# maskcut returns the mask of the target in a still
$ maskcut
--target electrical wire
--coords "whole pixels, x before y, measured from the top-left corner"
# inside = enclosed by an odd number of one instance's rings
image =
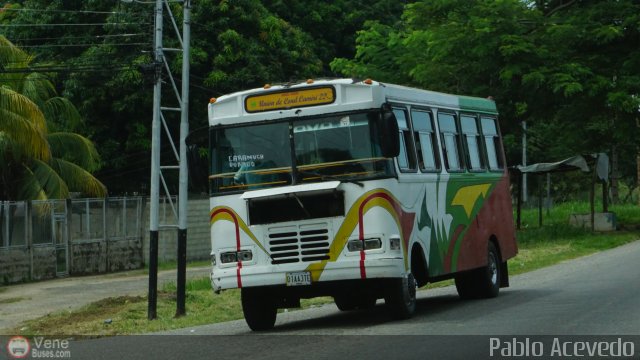
[[[30,12],[53,13],[71,13],[94,14],[126,14],[122,12],[104,11],[80,10],[69,10],[47,9],[40,9],[18,8],[0,8],[0,12],[8,11],[19,12]]]
[[[130,62],[120,62],[116,63],[112,62],[106,62],[97,60],[93,61],[89,61],[90,59],[86,60],[68,64],[60,63],[62,64],[54,64],[45,62],[41,63],[27,64],[28,67],[34,68],[55,66],[59,66],[66,65],[74,67],[83,66],[102,66],[106,64],[111,65],[115,64],[118,65],[139,65],[137,64],[133,64]],[[11,62],[4,63],[0,63],[0,65],[11,64],[24,64],[24,61],[15,61]],[[24,65],[17,67],[12,67],[15,68],[24,68]],[[12,68],[10,65],[9,68]]]
[[[100,72],[104,71],[125,70],[136,70],[130,66],[122,66],[82,67],[64,67],[34,68],[12,69],[7,70],[7,69],[0,70],[0,74],[21,73],[43,73],[66,72],[74,73],[85,72]]]
[[[149,42],[150,43],[102,43],[98,44],[94,43],[72,44],[52,44],[30,45],[21,45],[20,48],[36,48],[59,47],[73,47],[108,46],[132,46],[147,45],[151,47],[153,45]],[[13,46],[0,46],[0,48],[11,47]]]
[[[3,27],[45,27],[66,26],[94,26],[117,25],[150,25],[150,23],[126,22],[122,22],[120,23],[66,23],[44,24],[0,24],[0,28]]]
[[[31,41],[43,41],[69,39],[84,39],[88,37],[91,38],[104,38],[131,37],[140,36],[145,35],[143,36],[148,36],[151,34],[143,33],[129,33],[125,34],[100,35],[74,36],[66,37],[32,38],[18,39],[13,40],[9,39],[12,43],[18,42]],[[16,45],[17,47],[21,47],[20,45]]]

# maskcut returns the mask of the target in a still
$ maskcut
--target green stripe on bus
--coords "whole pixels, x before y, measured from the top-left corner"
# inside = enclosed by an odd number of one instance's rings
[[[461,110],[469,110],[496,113],[497,109],[494,101],[487,99],[477,98],[473,97],[459,96],[459,103]]]

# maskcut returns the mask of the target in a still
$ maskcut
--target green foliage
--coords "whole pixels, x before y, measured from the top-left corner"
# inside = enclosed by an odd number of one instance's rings
[[[393,27],[376,22],[368,22],[364,24],[368,30],[358,32],[356,52],[356,57],[362,62],[356,63],[343,58],[336,58],[331,64],[333,70],[341,73],[347,76],[359,78],[370,77],[382,81],[387,80],[395,82],[399,82],[398,76],[403,75],[397,73],[398,61],[396,54],[401,53],[403,44],[401,42],[401,38],[394,31]],[[408,81],[410,77],[405,77],[403,80]],[[389,49],[389,51],[381,51],[381,49]],[[367,44],[367,46],[361,46],[361,44]]]
[[[511,166],[519,162],[521,121],[527,120],[529,132],[528,162],[554,161],[583,152],[616,152],[620,167],[614,170],[631,183],[636,179],[635,160],[640,133],[636,124],[640,102],[640,51],[637,45],[640,34],[640,4],[634,0],[587,2],[582,1],[456,0],[407,1],[376,0],[341,0],[325,2],[283,0],[200,0],[192,4],[190,127],[194,129],[206,125],[206,105],[210,97],[248,88],[295,79],[340,75],[380,80],[448,92],[495,98],[502,115],[500,121]],[[96,143],[105,162],[99,176],[114,192],[143,191],[148,183],[153,72],[152,63],[153,5],[135,2],[25,0],[12,2],[0,15],[0,24],[64,24],[97,23],[101,26],[25,26],[1,28],[9,39],[31,48],[39,66],[58,67],[65,71],[42,73],[3,73],[3,80],[19,93],[28,95],[46,115],[50,131],[86,132]],[[43,102],[55,91],[76,104],[80,117],[66,112],[63,122],[52,118]],[[165,16],[165,47],[178,47],[169,17]],[[165,53],[170,67],[178,77],[182,61],[179,53]],[[167,106],[176,106],[169,79],[165,77],[163,99]],[[181,4],[172,4],[178,25],[181,21]],[[0,61],[15,49],[0,45]],[[168,115],[168,126],[177,133],[177,120]],[[163,138],[163,154],[172,154],[168,141]],[[50,79],[54,87],[30,86]],[[60,103],[54,100],[55,113],[64,113]],[[86,117],[87,123],[68,121]],[[23,65],[34,59],[21,57]],[[178,179],[166,178],[170,186]]]
[[[311,45],[321,62],[322,70],[313,76],[334,75],[329,68],[329,64],[334,58],[349,57],[353,56],[355,52],[355,41],[356,35],[366,22],[374,21],[387,25],[392,25],[398,22],[405,4],[414,1],[380,0],[336,0],[328,2],[319,2],[288,0],[268,0],[263,2],[266,8],[281,18],[310,36]]]
[[[150,123],[152,118],[153,48],[151,41],[154,30],[153,4],[75,0],[71,1],[25,0],[21,6],[26,11],[6,11],[0,19],[10,24],[104,24],[99,26],[47,26],[7,27],[7,36],[19,44],[30,46],[42,66],[61,68],[65,70],[47,74],[64,96],[76,104],[81,116],[90,120],[69,130],[57,122],[50,124],[53,131],[81,131],[89,134],[97,144],[104,160],[103,170],[97,175],[110,186],[111,192],[143,191],[148,183],[150,150]],[[381,19],[396,22],[403,7],[403,2],[384,0],[366,1],[361,0],[321,3],[306,1],[275,0],[262,2],[257,0],[223,1],[204,0],[192,3],[191,28],[190,128],[194,129],[206,125],[206,105],[210,97],[266,84],[313,77],[332,76],[327,64],[336,56],[352,56],[355,33],[366,20]],[[165,12],[164,47],[179,48],[171,22]],[[164,53],[175,77],[180,78],[182,54],[169,51]],[[169,79],[165,77],[163,87],[163,106],[178,106]],[[182,4],[172,3],[172,8],[177,24],[181,24]],[[173,115],[167,115],[167,123],[173,133],[177,129]],[[167,138],[162,138],[163,154],[172,154]],[[165,178],[170,186],[178,180],[169,176]]]
[[[97,170],[100,163],[99,156],[92,142],[86,138],[76,133],[49,133],[49,125],[61,127],[73,128],[81,121],[77,111],[67,99],[57,97],[52,83],[41,74],[29,74],[27,70],[32,58],[14,46],[0,35],[1,68],[8,72],[0,74],[0,169],[0,200],[10,200],[68,198],[70,191],[78,191],[88,195],[99,196],[106,196],[106,189],[89,171]]]
[[[194,23],[193,32],[193,49],[196,54],[207,53],[210,57],[197,57],[192,64],[193,73],[206,74],[204,85],[213,88],[218,92],[226,93],[252,87],[262,86],[266,83],[286,81],[293,78],[303,78],[312,77],[320,72],[322,66],[314,51],[312,38],[289,23],[271,13],[259,0],[244,0],[240,1],[223,1],[219,3],[212,1],[199,2],[198,10],[194,9],[192,17]]]
[[[521,135],[520,122],[527,119],[529,135],[529,163],[555,161],[581,153],[605,152],[616,153],[620,166],[613,171],[627,177],[629,182],[635,181],[635,160],[640,133],[635,123],[638,116],[640,83],[640,49],[637,45],[640,33],[640,4],[634,1],[569,2],[553,1],[524,2],[516,0],[467,2],[463,1],[436,0],[410,4],[405,7],[402,23],[395,27],[370,23],[358,34],[356,56],[351,59],[342,58],[332,61],[332,69],[345,75],[371,76],[379,80],[417,86],[441,91],[482,96],[492,95],[502,112],[501,125],[511,164],[518,164],[520,143],[508,137]]]

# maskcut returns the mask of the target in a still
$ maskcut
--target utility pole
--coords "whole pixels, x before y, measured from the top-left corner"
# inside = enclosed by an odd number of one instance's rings
[[[150,240],[148,296],[148,319],[152,320],[157,318],[157,282],[159,220],[158,216],[159,200],[160,158],[160,140],[161,94],[163,53],[162,49],[163,29],[162,0],[156,0],[155,7],[154,70],[155,79],[153,101],[151,173],[150,180]]]
[[[181,112],[180,135],[179,188],[179,213],[177,275],[177,302],[176,317],[186,315],[185,305],[186,267],[187,225],[188,183],[187,149],[185,140],[189,132],[189,125],[188,121],[189,111],[189,85],[190,63],[190,0],[184,0],[183,7],[183,32],[182,91]]]
[[[527,166],[527,126],[526,121],[522,121],[523,134],[522,139],[522,167]],[[523,172],[522,177],[522,201],[527,203],[527,174]]]
[[[182,0],[184,10],[183,17],[183,33],[181,37],[169,4],[169,0],[155,0],[155,23],[154,62],[155,76],[152,131],[152,142],[150,198],[150,236],[148,314],[148,320],[157,319],[157,276],[158,254],[158,237],[160,229],[177,229],[177,304],[176,317],[185,315],[186,259],[187,231],[188,177],[186,147],[185,140],[189,131],[188,121],[189,89],[189,66],[190,18],[191,0]],[[166,9],[181,47],[180,49],[163,48],[163,5]],[[165,56],[165,52],[179,52],[182,51],[182,88],[180,93],[170,71],[169,64]],[[161,183],[178,224],[159,224],[160,187]],[[178,206],[177,212],[163,174],[163,170],[179,170],[179,183]],[[163,67],[174,91],[179,107],[162,107],[162,81]],[[161,126],[165,129],[166,134],[173,151],[177,165],[161,165]],[[163,112],[180,112],[179,154]]]

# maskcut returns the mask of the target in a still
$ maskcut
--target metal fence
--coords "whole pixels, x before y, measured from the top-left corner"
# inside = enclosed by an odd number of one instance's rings
[[[0,283],[8,283],[51,278],[59,276],[91,274],[138,268],[143,266],[142,257],[143,215],[145,204],[143,197],[129,197],[127,198],[77,199],[17,202],[0,202]]]

